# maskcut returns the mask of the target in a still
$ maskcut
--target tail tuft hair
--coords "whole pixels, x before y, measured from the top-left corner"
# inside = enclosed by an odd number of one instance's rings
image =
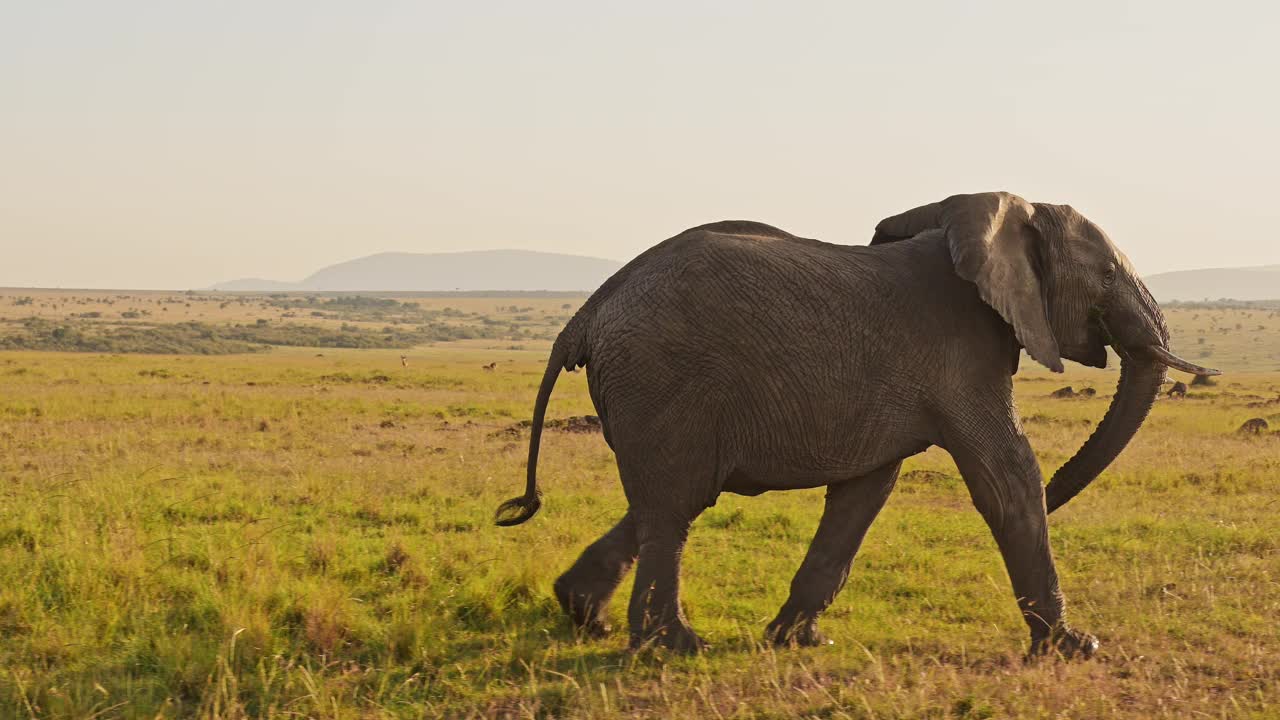
[[[522,524],[534,516],[541,507],[540,493],[532,495],[523,495],[506,501],[501,504],[495,513],[495,525],[506,527]]]

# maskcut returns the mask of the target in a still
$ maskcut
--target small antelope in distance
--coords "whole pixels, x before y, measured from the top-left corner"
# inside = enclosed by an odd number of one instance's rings
[[[403,367],[407,367],[408,363],[407,360],[407,356],[403,355],[400,355],[400,360]]]
[[[496,361],[487,364],[482,366],[483,370],[491,372],[496,369]]]
[[[1185,399],[1187,392],[1187,385],[1180,381],[1176,381],[1167,393],[1167,397],[1174,398]]]

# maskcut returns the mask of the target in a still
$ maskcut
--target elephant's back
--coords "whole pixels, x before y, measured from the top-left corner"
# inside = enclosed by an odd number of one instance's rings
[[[608,357],[610,348],[625,350],[629,358],[641,357],[659,349],[689,359],[733,351],[754,355],[804,341],[812,332],[829,331],[839,324],[832,312],[850,302],[849,292],[859,293],[842,280],[850,260],[843,255],[855,249],[798,237],[764,224],[732,220],[694,228],[660,244],[618,272],[624,278],[592,310],[593,359]],[[875,297],[873,272],[865,276],[866,296]]]
[[[779,416],[795,424],[796,437],[778,438],[777,446],[803,452],[806,444],[824,444],[831,438],[815,437],[802,418],[817,413],[837,420],[853,400],[836,391],[848,378],[869,377],[876,346],[891,340],[878,333],[867,333],[859,317],[883,314],[893,290],[864,256],[866,248],[837,246],[801,238],[758,224],[716,224],[685,232],[659,246],[600,302],[591,316],[591,359],[587,367],[592,395],[614,441],[624,441],[629,427],[666,428],[688,426],[693,433],[712,426],[744,436],[776,431]]]

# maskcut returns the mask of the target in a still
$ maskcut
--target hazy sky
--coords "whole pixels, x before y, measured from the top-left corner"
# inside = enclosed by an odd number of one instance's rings
[[[832,2],[415,2],[31,0],[0,5],[0,286],[190,288],[247,275],[295,281],[324,265],[375,252],[524,248],[624,259],[689,226],[726,218],[758,219],[824,241],[864,244],[881,217],[958,192],[1009,189],[1033,201],[1070,203],[1103,226],[1144,273],[1199,267],[1280,263],[1280,4],[1149,2]]]

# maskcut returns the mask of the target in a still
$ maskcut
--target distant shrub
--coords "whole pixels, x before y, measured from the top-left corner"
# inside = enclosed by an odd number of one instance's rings
[[[302,324],[275,324],[262,320],[246,325],[216,325],[200,322],[147,325],[112,325],[75,320],[59,322],[36,318],[22,320],[16,332],[0,334],[0,350],[40,350],[74,352],[165,354],[223,354],[257,352],[276,346],[319,347],[362,349],[404,349],[422,344],[468,339],[522,339],[528,334],[514,325],[507,328],[464,326],[430,323],[370,329],[347,323],[338,329]]]
[[[1229,299],[1207,300],[1200,301],[1173,301],[1161,303],[1162,307],[1168,309],[1213,310],[1242,309],[1249,310],[1272,311],[1280,309],[1280,299],[1257,301],[1241,301]]]
[[[35,318],[22,321],[20,331],[0,336],[0,350],[37,350],[75,352],[168,354],[221,354],[255,352],[266,348],[243,340],[223,337],[211,326],[205,326],[199,323],[184,323],[146,327],[133,326],[105,326],[101,324],[77,322],[61,323]]]

